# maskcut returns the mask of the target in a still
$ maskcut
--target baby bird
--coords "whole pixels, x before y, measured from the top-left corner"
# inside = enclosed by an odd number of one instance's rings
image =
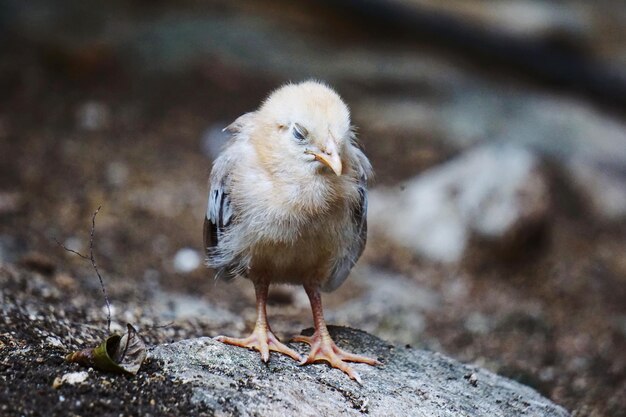
[[[215,162],[210,177],[210,187],[204,234],[209,266],[216,270],[216,278],[230,279],[242,275],[253,282],[256,295],[257,319],[252,335],[242,339],[219,336],[218,340],[228,344],[259,350],[263,362],[269,361],[269,351],[280,352],[304,364],[324,361],[360,382],[359,375],[345,362],[361,362],[376,366],[377,360],[346,352],[337,347],[328,332],[323,315],[320,291],[332,291],[341,285],[360,256],[366,243],[367,181],[372,173],[371,164],[358,146],[351,126],[349,109],[336,92],[320,82],[307,81],[297,84],[288,84],[273,92],[256,111],[244,114],[225,129],[232,133],[232,138]],[[293,341],[309,343],[311,350],[307,358],[302,359],[298,353],[279,341],[273,333],[267,321],[266,306],[269,284],[302,284],[311,303],[315,330],[312,337],[298,336]]]

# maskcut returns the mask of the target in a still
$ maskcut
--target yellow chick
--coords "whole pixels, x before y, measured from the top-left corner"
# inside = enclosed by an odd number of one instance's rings
[[[273,92],[256,111],[242,115],[226,129],[232,133],[232,138],[215,162],[210,177],[210,189],[204,229],[204,238],[209,266],[216,270],[216,278],[230,279],[240,275],[252,281],[256,291],[257,319],[252,335],[242,339],[219,336],[218,340],[228,344],[259,350],[263,362],[269,361],[269,351],[280,352],[304,364],[324,361],[360,382],[358,374],[345,362],[361,362],[373,365],[378,364],[377,360],[345,352],[337,347],[328,332],[323,315],[320,291],[332,291],[341,285],[360,256],[366,243],[367,181],[372,173],[371,164],[358,146],[351,125],[348,107],[334,90],[321,82],[307,81],[297,84],[288,84]],[[309,343],[311,349],[309,357],[302,359],[298,353],[278,340],[267,322],[266,301],[270,284],[292,284],[303,285],[311,304],[315,329],[313,337],[297,336],[293,341]]]

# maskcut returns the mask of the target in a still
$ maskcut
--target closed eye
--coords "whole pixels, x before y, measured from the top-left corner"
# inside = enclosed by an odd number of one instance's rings
[[[308,134],[308,131],[304,127],[297,123],[295,123],[293,129],[293,135],[296,140],[300,142],[304,142],[305,141]]]

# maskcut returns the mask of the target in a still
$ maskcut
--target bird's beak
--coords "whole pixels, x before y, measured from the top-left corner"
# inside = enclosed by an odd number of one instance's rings
[[[322,149],[320,153],[315,153],[311,152],[315,159],[319,161],[328,167],[339,177],[342,173],[342,164],[337,147],[333,141],[329,140]]]

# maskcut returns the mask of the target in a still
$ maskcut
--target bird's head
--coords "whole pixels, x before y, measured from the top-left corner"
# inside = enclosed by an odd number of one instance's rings
[[[273,92],[265,101],[256,113],[257,128],[253,136],[253,140],[260,158],[263,162],[271,165],[273,171],[313,173],[323,175],[334,174],[340,177],[345,170],[347,145],[351,139],[350,115],[348,108],[336,92],[324,84],[314,81],[308,81],[297,84],[288,84]]]

